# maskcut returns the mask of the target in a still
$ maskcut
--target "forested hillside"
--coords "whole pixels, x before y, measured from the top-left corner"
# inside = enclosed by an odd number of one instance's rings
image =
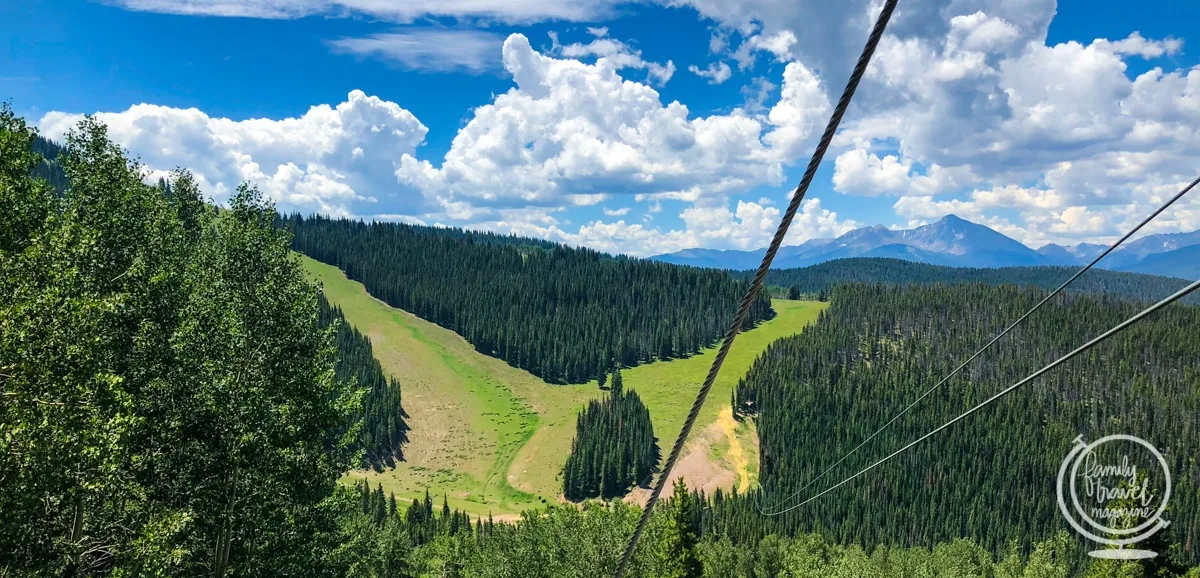
[[[351,419],[351,424],[360,424],[357,448],[362,450],[364,463],[372,465],[393,465],[395,459],[403,459],[402,444],[406,442],[408,427],[405,421],[406,416],[401,403],[401,386],[399,382],[386,376],[374,355],[371,343],[366,336],[346,322],[339,308],[330,306],[324,295],[319,293],[318,298],[320,323],[323,328],[337,323],[336,341],[338,353],[336,378],[349,383],[352,379],[364,392],[361,408]]]
[[[478,349],[553,383],[582,383],[617,365],[628,367],[649,361],[691,355],[720,338],[747,288],[747,281],[732,280],[726,273],[605,255],[595,251],[534,242],[519,243],[510,238],[391,223],[371,223],[292,215],[282,222],[294,235],[293,248],[318,260],[338,266],[380,300],[458,332]],[[773,315],[767,295],[761,295],[750,312],[750,325]]]
[[[852,258],[835,260],[803,268],[771,270],[767,277],[766,284],[789,288],[795,287],[799,293],[816,294],[828,291],[836,285],[846,283],[879,283],[895,285],[928,285],[937,284],[958,285],[976,283],[995,285],[1007,284],[1053,290],[1077,271],[1078,267],[1043,266],[992,268],[964,268],[940,266],[886,258]],[[1083,275],[1067,289],[1074,293],[1104,294],[1117,297],[1148,301],[1156,301],[1187,285],[1185,280],[1168,277],[1094,269]],[[1200,294],[1185,298],[1185,302],[1200,303]],[[754,271],[745,271],[735,274],[744,278],[751,278]]]
[[[1078,434],[1089,440],[1113,433],[1129,433],[1152,441],[1167,455],[1177,486],[1172,496],[1167,537],[1181,546],[1188,561],[1200,558],[1200,504],[1198,498],[1200,435],[1200,307],[1174,305],[1158,313],[851,484],[783,517],[763,519],[748,499],[724,507],[725,518],[712,521],[734,532],[806,531],[816,528],[839,542],[929,544],[969,535],[998,552],[1010,541],[1043,540],[1065,525],[1057,510],[1053,485],[1058,467]],[[768,506],[794,492],[863,440],[1044,295],[1044,291],[974,285],[951,287],[846,285],[833,290],[830,308],[804,333],[777,341],[758,359],[737,389],[735,402],[741,413],[756,415],[761,443],[761,478]],[[1138,305],[1108,298],[1074,297],[1055,300],[811,489],[822,489],[916,438],[1135,313]]]
[[[41,156],[41,160],[33,169],[34,176],[44,179],[59,195],[65,191],[67,185],[65,172],[59,157],[63,150],[62,146],[54,142],[39,136],[35,136],[31,145],[32,152]]]
[[[621,374],[618,370],[614,372],[609,396],[602,400],[592,400],[579,415],[571,452],[563,469],[563,493],[567,499],[576,501],[592,497],[610,498],[623,495],[634,485],[647,485],[657,470],[660,454],[648,410],[635,391],[625,392]]]

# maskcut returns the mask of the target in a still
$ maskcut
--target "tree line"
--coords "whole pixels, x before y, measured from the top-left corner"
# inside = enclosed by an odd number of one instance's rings
[[[715,503],[680,483],[652,516],[625,574],[631,578],[897,578],[924,577],[1030,578],[1200,578],[1200,570],[1156,561],[1124,562],[1086,557],[1076,536],[1060,531],[1023,549],[1012,543],[996,553],[970,538],[960,538],[928,546],[862,545],[837,541],[819,532],[804,532],[789,536],[772,534],[750,541],[737,541],[721,531],[703,527]],[[593,578],[611,575],[641,510],[618,500],[606,504],[588,501],[582,508],[553,506],[525,513],[514,523],[498,523],[478,517],[473,524],[444,503],[438,512],[429,497],[394,510],[381,488],[358,484],[361,505],[348,521],[345,551],[351,560],[352,575],[376,578],[454,577]]]
[[[1041,266],[986,268],[949,267],[888,258],[844,258],[800,268],[770,270],[766,279],[767,285],[778,286],[781,297],[791,291],[799,295],[815,296],[828,293],[834,286],[847,283],[880,283],[890,285],[934,284],[957,285],[981,283],[991,285],[1012,285],[1053,290],[1078,271],[1078,267],[1056,266]],[[1072,293],[1093,294],[1144,301],[1156,301],[1188,285],[1186,280],[1145,274],[1092,269],[1073,282],[1068,291]],[[1191,295],[1183,301],[1193,304],[1200,304],[1200,295]],[[741,278],[752,278],[754,271],[740,271],[733,274]]]
[[[385,375],[373,352],[369,339],[346,321],[339,307],[330,305],[323,293],[318,293],[319,321],[321,327],[337,327],[335,340],[338,356],[335,375],[338,380],[356,383],[364,392],[362,403],[348,422],[349,426],[360,428],[355,448],[362,451],[364,466],[394,466],[396,460],[403,460],[403,444],[407,442],[407,416],[401,404],[401,388],[398,381]]]
[[[1049,537],[1067,526],[1058,511],[1053,487],[1059,465],[1079,434],[1089,441],[1113,433],[1128,433],[1152,441],[1167,457],[1176,485],[1170,504],[1171,525],[1164,533],[1185,560],[1195,563],[1200,536],[1200,502],[1198,496],[1200,433],[1200,339],[1200,307],[1177,305],[1168,307],[830,495],[780,517],[762,517],[748,496],[726,501],[715,523],[746,539],[775,532],[787,534],[815,529],[841,543],[928,545],[970,535],[992,551],[1001,551],[1012,539],[1024,544]],[[737,387],[733,402],[739,416],[755,416],[761,443],[761,501],[770,510],[861,442],[1044,296],[1044,291],[979,285],[890,287],[858,284],[834,288],[829,309],[803,333],[777,341],[763,353]],[[1072,296],[1054,300],[942,387],[800,497],[806,497],[899,448],[1139,311],[1141,305],[1102,296]]]
[[[501,359],[553,383],[583,383],[616,366],[629,367],[650,361],[691,355],[720,338],[747,288],[747,281],[733,279],[725,272],[682,267],[531,240],[396,223],[371,223],[315,216],[290,215],[280,221],[293,235],[293,248],[315,259],[338,267],[378,299],[457,332],[481,352]],[[751,324],[773,316],[768,296],[762,295],[755,301],[748,319]]]
[[[571,451],[562,471],[564,497],[574,501],[595,497],[607,499],[623,495],[635,485],[648,485],[657,469],[660,454],[648,410],[635,391],[626,392],[623,387],[623,379],[618,368],[613,373],[609,395],[600,400],[591,400],[586,408],[578,414],[576,432]]]

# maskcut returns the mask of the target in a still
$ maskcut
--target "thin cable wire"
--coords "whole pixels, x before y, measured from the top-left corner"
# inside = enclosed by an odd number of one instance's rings
[[[864,440],[857,446],[788,497],[774,502],[770,507],[773,510],[794,499],[876,437],[941,386],[948,381],[1022,322],[1127,240],[1160,214],[1200,183],[1200,176],[1193,181],[1091,261],[996,336],[910,404]],[[755,500],[756,507],[761,515],[772,516],[779,515],[788,510],[765,512],[756,493]]]
[[[632,535],[613,574],[614,578],[621,578],[673,468],[726,356],[748,313],[761,287],[772,262],[830,144],[844,114],[879,42],[898,1],[887,0],[882,9],[844,90],[822,135],[757,272],[728,330],[720,348],[692,406]]]
[[[794,510],[811,502],[866,473],[974,413],[1063,363],[1125,329],[1158,310],[1178,300],[1200,287],[1200,280],[1197,280],[1173,294],[1154,304],[1062,357],[998,393],[905,446],[817,494],[787,509],[783,512]]]

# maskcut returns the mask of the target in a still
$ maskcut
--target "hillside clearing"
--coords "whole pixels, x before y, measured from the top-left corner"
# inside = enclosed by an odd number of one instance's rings
[[[555,386],[495,358],[482,355],[456,333],[379,302],[335,267],[301,256],[306,269],[321,282],[328,300],[341,307],[347,321],[369,337],[384,371],[396,377],[403,386],[403,403],[411,426],[405,461],[389,471],[352,471],[343,480],[366,479],[405,500],[423,497],[427,487],[434,496],[447,495],[450,505],[476,515],[511,514],[543,503],[560,501],[560,472],[573,439],[576,415],[589,400],[604,395],[594,381],[586,385]],[[760,352],[775,339],[798,332],[825,307],[823,303],[774,300],[777,317],[739,336],[700,416],[688,453],[701,452],[706,471],[719,473],[720,487],[745,489],[755,480],[757,465],[757,440],[751,427],[733,422],[716,426],[721,410],[728,412],[732,389]],[[637,390],[649,408],[664,456],[681,425],[716,351],[710,347],[697,356],[649,364],[624,370],[626,388]]]

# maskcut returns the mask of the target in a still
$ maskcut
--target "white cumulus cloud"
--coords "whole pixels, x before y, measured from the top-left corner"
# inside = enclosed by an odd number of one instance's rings
[[[596,37],[586,44],[582,43],[559,44],[558,35],[553,32],[549,33],[554,45],[551,52],[569,58],[578,59],[588,57],[604,58],[619,70],[629,68],[647,70],[648,80],[661,87],[668,82],[676,70],[673,62],[668,60],[665,64],[644,60],[641,52],[618,40],[607,37],[608,29],[603,29],[588,29]]]
[[[403,156],[397,175],[400,180],[442,200],[480,206],[559,206],[565,199],[578,195],[602,194],[668,198],[694,201],[743,191],[760,184],[781,182],[784,165],[793,161],[830,108],[817,79],[801,65],[792,62],[784,72],[782,96],[763,122],[736,110],[730,114],[691,118],[686,106],[675,101],[664,105],[653,87],[621,78],[616,64],[604,57],[592,64],[537,53],[522,34],[512,34],[503,45],[503,63],[517,86],[474,111],[473,116],[455,137],[439,167],[410,153]]]
[[[353,205],[372,202],[377,194],[395,189],[393,161],[417,149],[428,129],[407,109],[356,90],[337,106],[318,105],[296,118],[235,120],[211,117],[198,110],[139,104],[121,112],[100,112],[94,116],[107,125],[110,137],[136,155],[156,175],[180,166],[191,169],[199,178],[205,192],[220,200],[228,196],[242,181],[251,181],[276,200],[281,210],[316,211],[337,215],[351,215]],[[60,139],[83,118],[80,114],[49,112],[38,121],[39,129],[50,138]]]
[[[722,84],[731,77],[732,71],[728,64],[719,61],[708,64],[710,65],[702,69],[695,65],[689,65],[688,70],[692,73],[708,79],[710,84]]]
[[[543,238],[569,244],[586,246],[608,252],[644,257],[700,246],[748,250],[765,247],[774,235],[782,215],[781,209],[756,202],[738,200],[731,210],[724,199],[686,207],[679,215],[684,228],[664,229],[641,223],[631,223],[623,219],[612,221],[595,220],[584,224],[574,233],[567,230],[546,210],[503,211],[501,219],[473,222],[469,227]],[[854,221],[839,219],[837,213],[824,209],[818,197],[805,200],[792,223],[784,244],[795,245],[812,238],[838,236],[860,225]]]

